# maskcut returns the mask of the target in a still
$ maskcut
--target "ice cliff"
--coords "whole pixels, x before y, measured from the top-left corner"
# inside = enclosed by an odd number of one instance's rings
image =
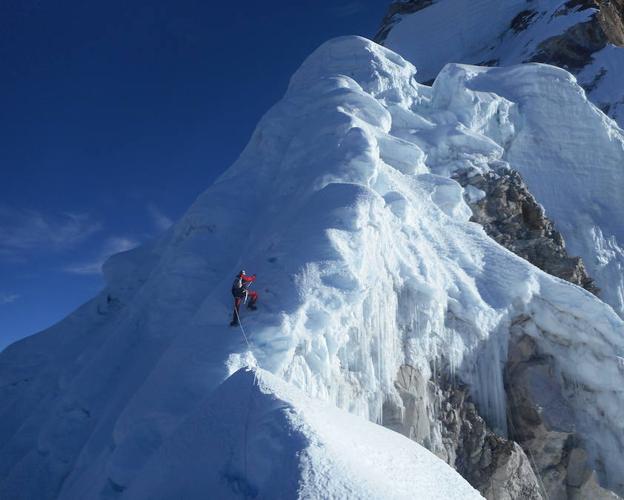
[[[616,201],[624,184],[623,169],[612,169],[622,146],[611,140],[608,132],[598,141],[594,135],[595,129],[608,130],[614,126],[598,124],[602,118],[594,118],[595,110],[589,107],[579,108],[568,99],[581,90],[567,72],[551,73],[547,87],[537,83],[536,74],[518,74],[514,68],[501,69],[505,77],[494,77],[494,85],[483,84],[495,73],[461,69],[446,63],[468,63],[505,66],[534,61],[551,63],[572,71],[593,102],[622,124],[624,118],[621,108],[624,98],[621,76],[624,72],[624,6],[619,2],[586,0],[561,2],[552,0],[499,2],[490,0],[400,0],[392,3],[376,39],[397,52],[416,65],[418,82],[432,80],[441,71],[453,72],[437,82],[451,78],[465,79],[466,99],[472,99],[472,91],[493,92],[521,106],[532,92],[529,87],[540,86],[542,90],[531,96],[533,104],[523,118],[532,122],[527,128],[511,118],[517,135],[504,157],[523,177],[532,193],[563,236],[571,255],[581,257],[590,277],[602,291],[601,295],[620,315],[624,315],[624,288],[622,280],[624,261],[621,203]],[[577,148],[577,137],[593,137],[594,148]],[[598,191],[586,190],[580,179],[591,174],[593,186],[601,185]],[[504,89],[499,84],[513,79],[515,74],[524,80]],[[559,146],[547,152],[537,142]],[[552,104],[557,101],[563,114],[553,112]],[[605,231],[605,221],[610,218],[615,225]],[[598,157],[581,159],[590,150]]]
[[[320,496],[349,490],[354,498],[414,496],[403,487],[412,479],[444,471],[456,492],[470,491],[464,481],[416,445],[333,409],[323,410],[310,397],[381,425],[392,414],[392,427],[423,444],[457,468],[470,439],[480,443],[480,474],[504,454],[506,462],[488,476],[479,474],[479,489],[487,495],[502,473],[519,498],[527,487],[537,499],[549,488],[581,492],[590,487],[608,496],[597,484],[623,493],[620,471],[624,468],[624,323],[612,308],[584,289],[549,275],[499,245],[472,221],[469,203],[486,194],[451,178],[465,172],[490,173],[510,166],[520,171],[532,189],[541,185],[540,199],[548,213],[556,214],[572,255],[581,255],[612,305],[622,311],[623,214],[619,196],[623,182],[624,138],[621,130],[590,103],[572,76],[563,70],[538,64],[496,69],[449,64],[430,87],[416,83],[416,69],[397,54],[361,37],[344,37],[324,43],[296,72],[283,99],[264,116],[240,157],[163,237],[147,245],[112,257],[105,265],[106,289],[56,326],[12,345],[0,355],[0,498],[149,498],[154,486],[188,473],[188,482],[238,498],[256,492]],[[561,476],[540,485],[532,472],[543,473],[537,460],[548,458],[525,436],[532,464],[514,440],[529,424],[514,417],[513,409],[537,412],[530,424],[553,439],[556,433],[561,451],[586,460],[561,460]],[[236,451],[231,468],[218,454],[233,443],[213,436],[217,429],[243,430],[238,409],[267,431],[267,455],[256,454],[250,469],[239,467],[245,456]],[[353,456],[351,435],[339,440],[341,426],[357,426],[364,455],[387,439],[396,441],[396,456],[385,447],[378,452],[383,467],[397,469],[386,487],[357,489],[355,484],[370,471]],[[229,325],[231,280],[240,267],[258,274],[259,311],[242,314],[242,323],[251,345]],[[294,452],[307,450],[309,436],[317,436],[327,455],[296,469],[287,460]],[[263,369],[260,386],[238,370],[249,365]],[[478,435],[452,423],[458,417],[481,427]],[[463,439],[462,450],[447,442],[451,427]],[[253,412],[237,392],[246,390],[259,405]],[[274,456],[292,473],[282,474],[265,461]],[[558,404],[544,404],[544,393]],[[292,412],[305,414],[298,424]]]

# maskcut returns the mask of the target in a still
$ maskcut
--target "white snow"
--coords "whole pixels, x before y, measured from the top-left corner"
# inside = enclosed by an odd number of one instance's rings
[[[431,5],[410,15],[397,15],[395,23],[383,44],[402,55],[418,68],[417,78],[419,82],[427,82],[434,79],[447,63],[462,63],[507,66],[529,61],[540,51],[540,44],[571,29],[576,25],[587,22],[597,11],[593,8],[584,9],[559,0],[535,0],[528,2],[524,0],[437,0]],[[578,72],[578,77],[581,84],[590,90],[589,97],[594,103],[622,125],[624,124],[624,88],[621,84],[624,67],[624,49],[608,44],[605,48],[592,55],[592,61]],[[521,13],[529,13],[526,28],[518,30],[512,29],[512,21]]]
[[[447,63],[484,63],[496,60],[502,66],[524,62],[535,53],[540,43],[565,31],[576,24],[587,21],[596,9],[567,8],[560,0],[534,0],[530,2],[523,0],[435,0],[431,5],[410,15],[402,15],[390,31],[384,44],[413,63],[418,68],[418,80],[422,82],[432,80]],[[511,26],[516,15],[530,11],[535,13],[529,20],[529,28],[515,32]]]
[[[531,192],[542,205],[564,237],[570,254],[581,256],[590,274],[601,289],[601,297],[622,316],[624,312],[624,205],[621,200],[624,187],[624,136],[615,123],[595,108],[588,105],[583,91],[569,73],[550,66],[532,65],[487,69],[449,64],[435,85],[433,102],[445,107],[451,98],[461,110],[458,119],[473,130],[483,128],[475,121],[483,115],[483,106],[492,106],[492,92],[504,99],[505,112],[496,119],[515,132],[503,141],[496,139],[490,131],[485,132],[506,148],[502,158],[521,173]],[[508,102],[513,103],[514,113],[507,112]]]
[[[338,409],[334,406],[308,397],[291,385],[262,370],[252,371],[241,369],[229,378],[173,433],[152,458],[122,498],[137,499],[204,498],[209,491],[212,498],[276,498],[359,499],[384,498],[401,499],[420,498],[444,500],[482,498],[460,475],[424,448],[399,434]]]
[[[333,405],[380,424],[384,400],[399,400],[393,383],[400,364],[416,365],[425,376],[446,365],[471,386],[484,416],[504,435],[506,424],[502,374],[511,324],[519,318],[544,352],[554,356],[562,377],[576,388],[567,396],[578,428],[585,434],[593,461],[605,463],[601,480],[618,488],[624,461],[623,385],[624,324],[612,308],[582,289],[547,275],[493,242],[471,218],[462,188],[449,177],[455,169],[470,166],[485,170],[508,160],[525,174],[534,190],[530,169],[569,190],[570,204],[553,195],[548,211],[578,203],[572,220],[595,229],[607,265],[619,265],[616,249],[621,247],[621,213],[611,204],[623,159],[621,131],[592,106],[565,71],[538,65],[497,71],[450,65],[431,88],[415,83],[415,68],[394,53],[358,36],[330,40],[312,54],[293,77],[285,97],[264,116],[239,160],[199,197],[182,219],[153,243],[112,257],[103,268],[109,285],[101,294],[55,327],[11,346],[0,357],[0,497],[39,499],[115,498],[150,491],[158,477],[217,487],[214,466],[223,465],[222,446],[236,446],[232,439],[219,440],[212,428],[241,429],[235,409],[243,403],[235,387],[249,380],[239,375],[211,393],[238,368],[253,364],[285,381],[262,375],[268,389],[253,392],[258,403],[272,393],[287,406],[271,414],[282,421],[264,421],[262,407],[254,414],[254,424],[273,431],[266,456],[247,475],[259,489],[262,477],[274,477],[285,492],[294,476],[271,468],[270,457],[285,457],[300,445],[309,466],[306,487],[341,497],[343,486],[381,498],[400,496],[424,457],[401,438],[395,456],[386,454],[387,433],[333,409]],[[259,310],[241,315],[251,350],[239,330],[227,326],[231,312],[230,286],[234,275],[242,267],[258,274]],[[341,429],[361,426],[357,435],[367,452],[378,448],[379,470],[392,471],[395,487],[383,487],[364,460],[355,462],[352,435]],[[298,407],[305,415],[301,423],[325,445],[308,448],[286,438]],[[344,467],[333,483],[322,476],[323,463]],[[331,406],[319,406],[301,398],[291,386]],[[194,468],[197,446],[205,450],[204,467]],[[606,196],[602,213],[593,208],[599,190]],[[448,469],[432,464],[429,480],[439,472],[456,478]]]
[[[489,0],[447,0],[436,2],[412,15],[402,16],[399,22],[393,27],[384,44],[399,53],[415,65],[418,70],[418,80],[422,82],[431,81],[448,62],[467,62],[478,63],[493,59],[490,54],[492,42],[504,34],[509,28],[512,19],[527,6],[526,0],[495,1]]]
[[[591,89],[588,96],[598,107],[606,112],[622,126],[624,122],[624,87],[621,83],[624,72],[624,50],[620,47],[609,45],[593,56],[593,61],[578,74],[578,80],[584,86]]]

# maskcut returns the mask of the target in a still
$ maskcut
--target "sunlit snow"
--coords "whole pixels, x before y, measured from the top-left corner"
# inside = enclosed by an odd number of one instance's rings
[[[308,424],[322,434],[328,448],[318,460],[351,464],[351,445],[335,436],[342,425],[361,425],[362,447],[376,450],[383,432],[333,409],[324,414],[294,389],[376,423],[381,423],[383,401],[400,399],[393,384],[400,365],[411,364],[427,376],[436,370],[450,369],[470,385],[483,415],[502,435],[506,432],[503,368],[512,323],[519,319],[544,352],[553,355],[564,378],[575,383],[568,396],[578,428],[587,438],[592,460],[604,462],[606,482],[615,483],[624,465],[623,322],[613,309],[585,290],[548,275],[496,244],[474,223],[461,186],[448,176],[466,165],[484,170],[507,161],[526,175],[532,190],[540,175],[545,187],[536,193],[549,212],[579,205],[569,223],[583,223],[577,242],[567,237],[573,251],[585,250],[586,228],[594,228],[597,243],[620,249],[622,221],[604,170],[611,169],[618,183],[624,156],[622,133],[586,100],[583,93],[565,71],[541,65],[490,70],[453,65],[444,70],[432,88],[416,84],[414,67],[392,52],[359,37],[344,37],[325,43],[297,70],[283,99],[264,116],[239,160],[199,197],[182,219],[157,241],[111,258],[104,267],[108,285],[101,294],[58,325],[9,347],[0,357],[0,498],[129,498],[171,462],[179,470],[220,480],[215,471],[193,468],[197,444],[203,442],[206,464],[223,464],[210,429],[216,415],[239,417],[212,392],[239,368],[253,364],[283,380],[266,377],[277,396],[308,413]],[[239,329],[229,327],[232,278],[241,267],[258,274],[259,311],[242,313],[242,323],[252,347],[247,346]],[[423,450],[401,438],[401,453],[414,453],[414,463],[400,460],[399,474],[425,475],[433,456],[420,461]],[[242,405],[236,381],[228,380],[218,390],[222,397]],[[347,468],[331,487],[339,498],[341,485],[369,472]],[[244,478],[245,487],[266,488],[257,471]],[[606,266],[619,264],[617,251],[605,252]],[[602,188],[603,207],[587,206]],[[621,285],[621,274],[599,275]],[[378,497],[393,498],[392,489],[381,489]],[[287,477],[315,487],[315,480]],[[553,130],[559,116],[561,132]]]

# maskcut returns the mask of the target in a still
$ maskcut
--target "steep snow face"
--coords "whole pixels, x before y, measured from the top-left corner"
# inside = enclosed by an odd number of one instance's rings
[[[506,66],[531,61],[544,62],[562,67],[576,74],[581,84],[588,92],[590,99],[622,125],[624,121],[624,88],[620,84],[624,69],[624,48],[610,44],[610,40],[621,45],[621,36],[609,25],[617,25],[620,29],[624,20],[609,2],[601,2],[601,16],[593,1],[529,0],[432,0],[400,0],[393,3],[377,37],[384,45],[401,54],[418,67],[418,81],[425,82],[432,80],[447,63],[464,63]]]
[[[624,312],[624,206],[621,193],[624,188],[624,144],[622,132],[613,122],[595,108],[587,105],[583,92],[569,73],[552,67],[537,65],[485,69],[471,66],[447,65],[434,86],[433,104],[447,110],[449,101],[460,111],[457,115],[460,122],[473,129],[482,118],[484,106],[492,107],[492,92],[512,105],[505,104],[504,114],[497,117],[508,129],[513,127],[513,133],[496,141],[505,148],[502,158],[522,174],[530,190],[542,204],[564,237],[570,254],[582,257],[589,271],[601,290],[600,296],[622,316]]]
[[[341,410],[332,405],[307,397],[299,390],[263,370],[248,371],[241,369],[225,381],[166,441],[122,497],[130,499],[144,498],[168,500],[174,498],[205,498],[208,491],[212,498],[305,498],[324,499],[335,498],[366,499],[379,498],[408,499],[417,498],[459,500],[483,498],[459,474],[418,444],[398,434]],[[189,462],[193,469],[189,475]]]
[[[360,37],[330,40],[311,55],[293,77],[286,95],[261,121],[240,157],[158,242],[112,257],[104,267],[108,285],[100,296],[51,329],[7,348],[0,359],[0,498],[114,498],[131,491],[144,470],[162,470],[162,447],[177,432],[204,425],[192,417],[224,378],[244,366],[254,363],[313,396],[380,423],[384,401],[401,402],[393,383],[400,365],[414,365],[426,378],[437,370],[452,370],[470,385],[482,412],[503,435],[506,424],[503,372],[510,329],[521,318],[525,333],[535,338],[542,351],[555,357],[561,377],[570,384],[567,396],[578,431],[586,437],[592,463],[603,464],[601,480],[622,491],[619,473],[624,466],[623,377],[624,324],[611,308],[584,290],[543,273],[495,243],[473,222],[461,186],[449,178],[456,170],[468,167],[485,170],[508,160],[532,166],[536,157],[548,182],[567,180],[571,189],[587,189],[587,197],[575,200],[596,202],[600,188],[612,192],[605,176],[587,174],[586,157],[604,159],[599,168],[616,172],[623,160],[621,131],[591,106],[566,72],[537,64],[504,71],[450,65],[432,88],[415,83],[415,68],[396,54]],[[241,316],[249,347],[238,330],[227,326],[231,312],[230,284],[240,267],[257,274],[261,309]],[[620,248],[619,211],[600,218],[580,202],[578,209],[613,248]],[[560,135],[551,130],[551,141],[538,141],[552,122],[540,123],[547,111],[571,123]],[[573,120],[586,120],[592,136],[573,135],[576,158],[564,151]],[[570,162],[549,173],[563,156]],[[181,452],[171,460],[191,461]],[[548,101],[548,110],[536,109]]]

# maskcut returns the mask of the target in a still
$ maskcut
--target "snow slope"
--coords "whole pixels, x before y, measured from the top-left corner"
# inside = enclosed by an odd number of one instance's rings
[[[460,122],[474,131],[493,126],[482,117],[484,107],[502,134],[495,130],[485,130],[504,150],[501,158],[522,174],[531,192],[541,203],[564,237],[570,254],[582,257],[590,274],[601,289],[600,296],[623,317],[624,313],[624,205],[621,198],[624,187],[623,134],[616,124],[595,108],[587,105],[584,93],[570,74],[557,68],[541,65],[534,65],[487,69],[470,66],[448,65],[434,86],[433,104],[447,110],[451,101]]]
[[[506,66],[537,60],[559,65],[575,73],[583,86],[589,90],[590,99],[622,125],[624,121],[624,87],[620,84],[624,70],[624,49],[599,40],[596,31],[599,27],[590,25],[598,9],[589,7],[592,2],[565,2],[561,0],[436,0],[429,2],[421,1],[423,8],[410,14],[397,14],[382,27],[382,31],[389,30],[384,42],[385,46],[401,54],[418,68],[418,82],[431,81],[447,63],[462,63]],[[397,0],[396,4],[418,4],[420,0]],[[554,38],[566,36],[568,41],[560,42]]]
[[[320,499],[421,498],[444,500],[482,498],[461,476],[421,446],[394,432],[338,409],[332,405],[308,398],[292,386],[263,370],[251,371],[241,369],[229,378],[174,432],[153,457],[122,498],[137,499],[204,498],[208,491],[213,499],[239,498],[244,495],[254,498],[316,498]],[[219,450],[219,453],[207,453],[206,450]]]
[[[622,492],[620,472],[624,466],[623,386],[624,324],[613,309],[582,289],[545,274],[496,244],[470,218],[462,187],[449,177],[455,169],[469,167],[485,169],[508,160],[529,165],[541,157],[543,178],[587,189],[575,214],[587,215],[613,249],[620,246],[621,213],[602,214],[580,204],[613,193],[600,169],[616,172],[624,159],[622,132],[591,105],[567,73],[541,64],[496,71],[449,65],[432,88],[415,83],[415,68],[394,53],[358,36],[327,41],[294,74],[285,97],[264,116],[238,161],[196,200],[184,217],[156,242],[110,258],[104,269],[108,285],[100,295],[53,328],[8,347],[0,357],[0,498],[118,498],[131,491],[150,492],[147,478],[171,465],[202,481],[183,447],[194,435],[211,447],[210,422],[200,417],[214,397],[228,399],[228,382],[213,397],[210,393],[239,368],[254,363],[308,394],[375,422],[381,422],[383,401],[400,401],[393,383],[400,365],[409,363],[426,376],[445,365],[471,385],[482,414],[503,434],[506,426],[503,370],[511,325],[519,319],[544,353],[554,356],[562,378],[569,383],[568,399],[577,428],[585,437],[593,464],[602,464],[601,481]],[[232,304],[229,291],[234,274],[242,267],[257,274],[261,308],[242,317],[251,345],[249,349],[238,330],[227,327]],[[325,428],[321,410],[307,422],[327,443],[324,460],[352,464],[352,451]],[[558,135],[538,108],[546,103],[553,120],[576,120],[593,133],[571,137],[573,122]],[[299,396],[269,377],[275,397],[299,408]],[[602,160],[594,175],[586,174],[587,158]],[[365,430],[367,446],[387,438]],[[277,444],[287,430],[288,426],[275,429]],[[313,478],[309,488],[321,488],[322,479]],[[570,161],[552,172],[560,157]],[[383,490],[379,497],[391,497],[395,490]],[[369,472],[349,468],[358,477]],[[327,409],[328,418],[343,419]],[[618,266],[618,256],[606,258]],[[548,141],[537,140],[548,131]]]

